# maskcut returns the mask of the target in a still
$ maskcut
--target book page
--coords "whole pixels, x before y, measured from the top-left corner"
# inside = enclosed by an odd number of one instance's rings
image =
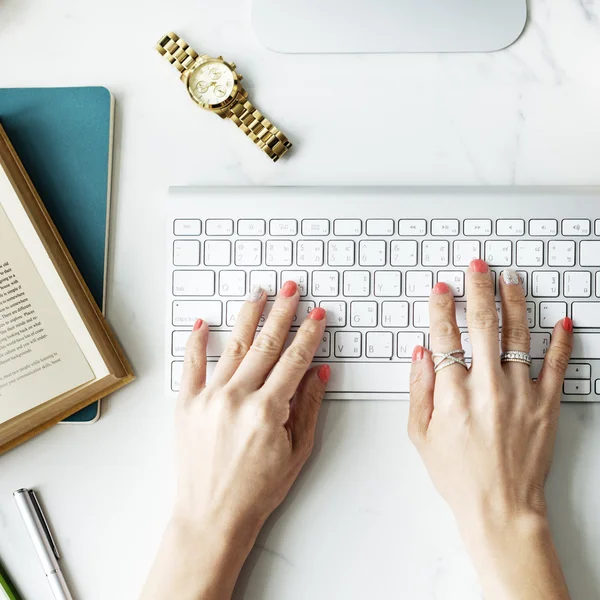
[[[94,374],[75,338],[2,206],[4,198],[0,197],[0,423],[10,419],[94,379]]]

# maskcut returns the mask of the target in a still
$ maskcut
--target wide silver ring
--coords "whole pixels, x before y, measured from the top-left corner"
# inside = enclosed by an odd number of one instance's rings
[[[510,350],[511,351],[501,352],[500,359],[502,363],[510,362],[514,362],[524,364],[530,367],[532,363],[532,359],[530,354],[525,352],[520,351]]]
[[[437,373],[442,370],[455,364],[462,365],[466,370],[470,369],[464,359],[465,352],[463,348],[444,353],[433,353],[432,356],[434,363],[434,373]]]

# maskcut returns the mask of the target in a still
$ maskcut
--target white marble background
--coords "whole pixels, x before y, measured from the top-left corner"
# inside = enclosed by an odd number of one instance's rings
[[[22,486],[36,486],[44,499],[65,557],[64,563],[76,597],[91,600],[130,600],[136,597],[157,544],[171,499],[171,405],[157,390],[163,389],[163,209],[168,185],[215,183],[307,184],[316,183],[449,185],[600,184],[600,2],[596,0],[532,0],[530,22],[522,39],[506,52],[488,55],[288,56],[267,52],[256,43],[248,24],[249,2],[94,0],[0,0],[0,86],[106,85],[117,97],[115,205],[112,220],[109,316],[136,368],[139,380],[107,402],[103,419],[92,427],[58,427],[0,459],[0,555],[28,599],[51,599],[34,553],[12,504],[11,491]],[[404,403],[338,403],[325,406],[316,455],[286,504],[270,522],[243,573],[237,597],[252,600],[307,600],[344,599],[477,600],[481,595],[449,514],[434,492],[404,433],[407,409]],[[549,486],[552,523],[575,600],[600,598],[600,410],[596,405],[565,408],[561,424],[555,468]],[[172,71],[152,49],[156,39],[172,28],[201,49],[236,61],[256,102],[297,143],[292,159],[272,166],[234,127],[200,111],[190,103]],[[382,84],[377,106],[362,105],[352,86],[363,73]]]

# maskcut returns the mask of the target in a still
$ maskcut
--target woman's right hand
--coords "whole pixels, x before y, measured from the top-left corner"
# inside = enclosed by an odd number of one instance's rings
[[[498,343],[499,328],[493,279],[485,261],[472,261],[467,277],[467,317],[473,357],[470,371],[456,363],[435,374],[432,354],[420,347],[415,349],[412,374],[409,434],[421,455],[435,486],[453,510],[462,535],[471,554],[483,585],[486,599],[565,599],[569,596],[551,540],[547,521],[544,485],[550,468],[557,428],[563,380],[572,348],[572,322],[568,317],[556,325],[539,379],[533,383],[526,364],[500,362]],[[499,278],[502,303],[502,350],[530,351],[530,337],[523,288],[514,271],[507,271]],[[435,285],[430,301],[431,341],[433,353],[445,353],[461,348],[461,335],[456,322],[454,298],[446,284]]]

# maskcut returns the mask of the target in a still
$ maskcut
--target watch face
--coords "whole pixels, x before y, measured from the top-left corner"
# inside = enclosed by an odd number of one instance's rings
[[[231,96],[234,85],[234,75],[232,70],[225,64],[219,61],[209,61],[204,63],[191,73],[188,84],[190,92],[199,103],[211,106],[224,103]]]

